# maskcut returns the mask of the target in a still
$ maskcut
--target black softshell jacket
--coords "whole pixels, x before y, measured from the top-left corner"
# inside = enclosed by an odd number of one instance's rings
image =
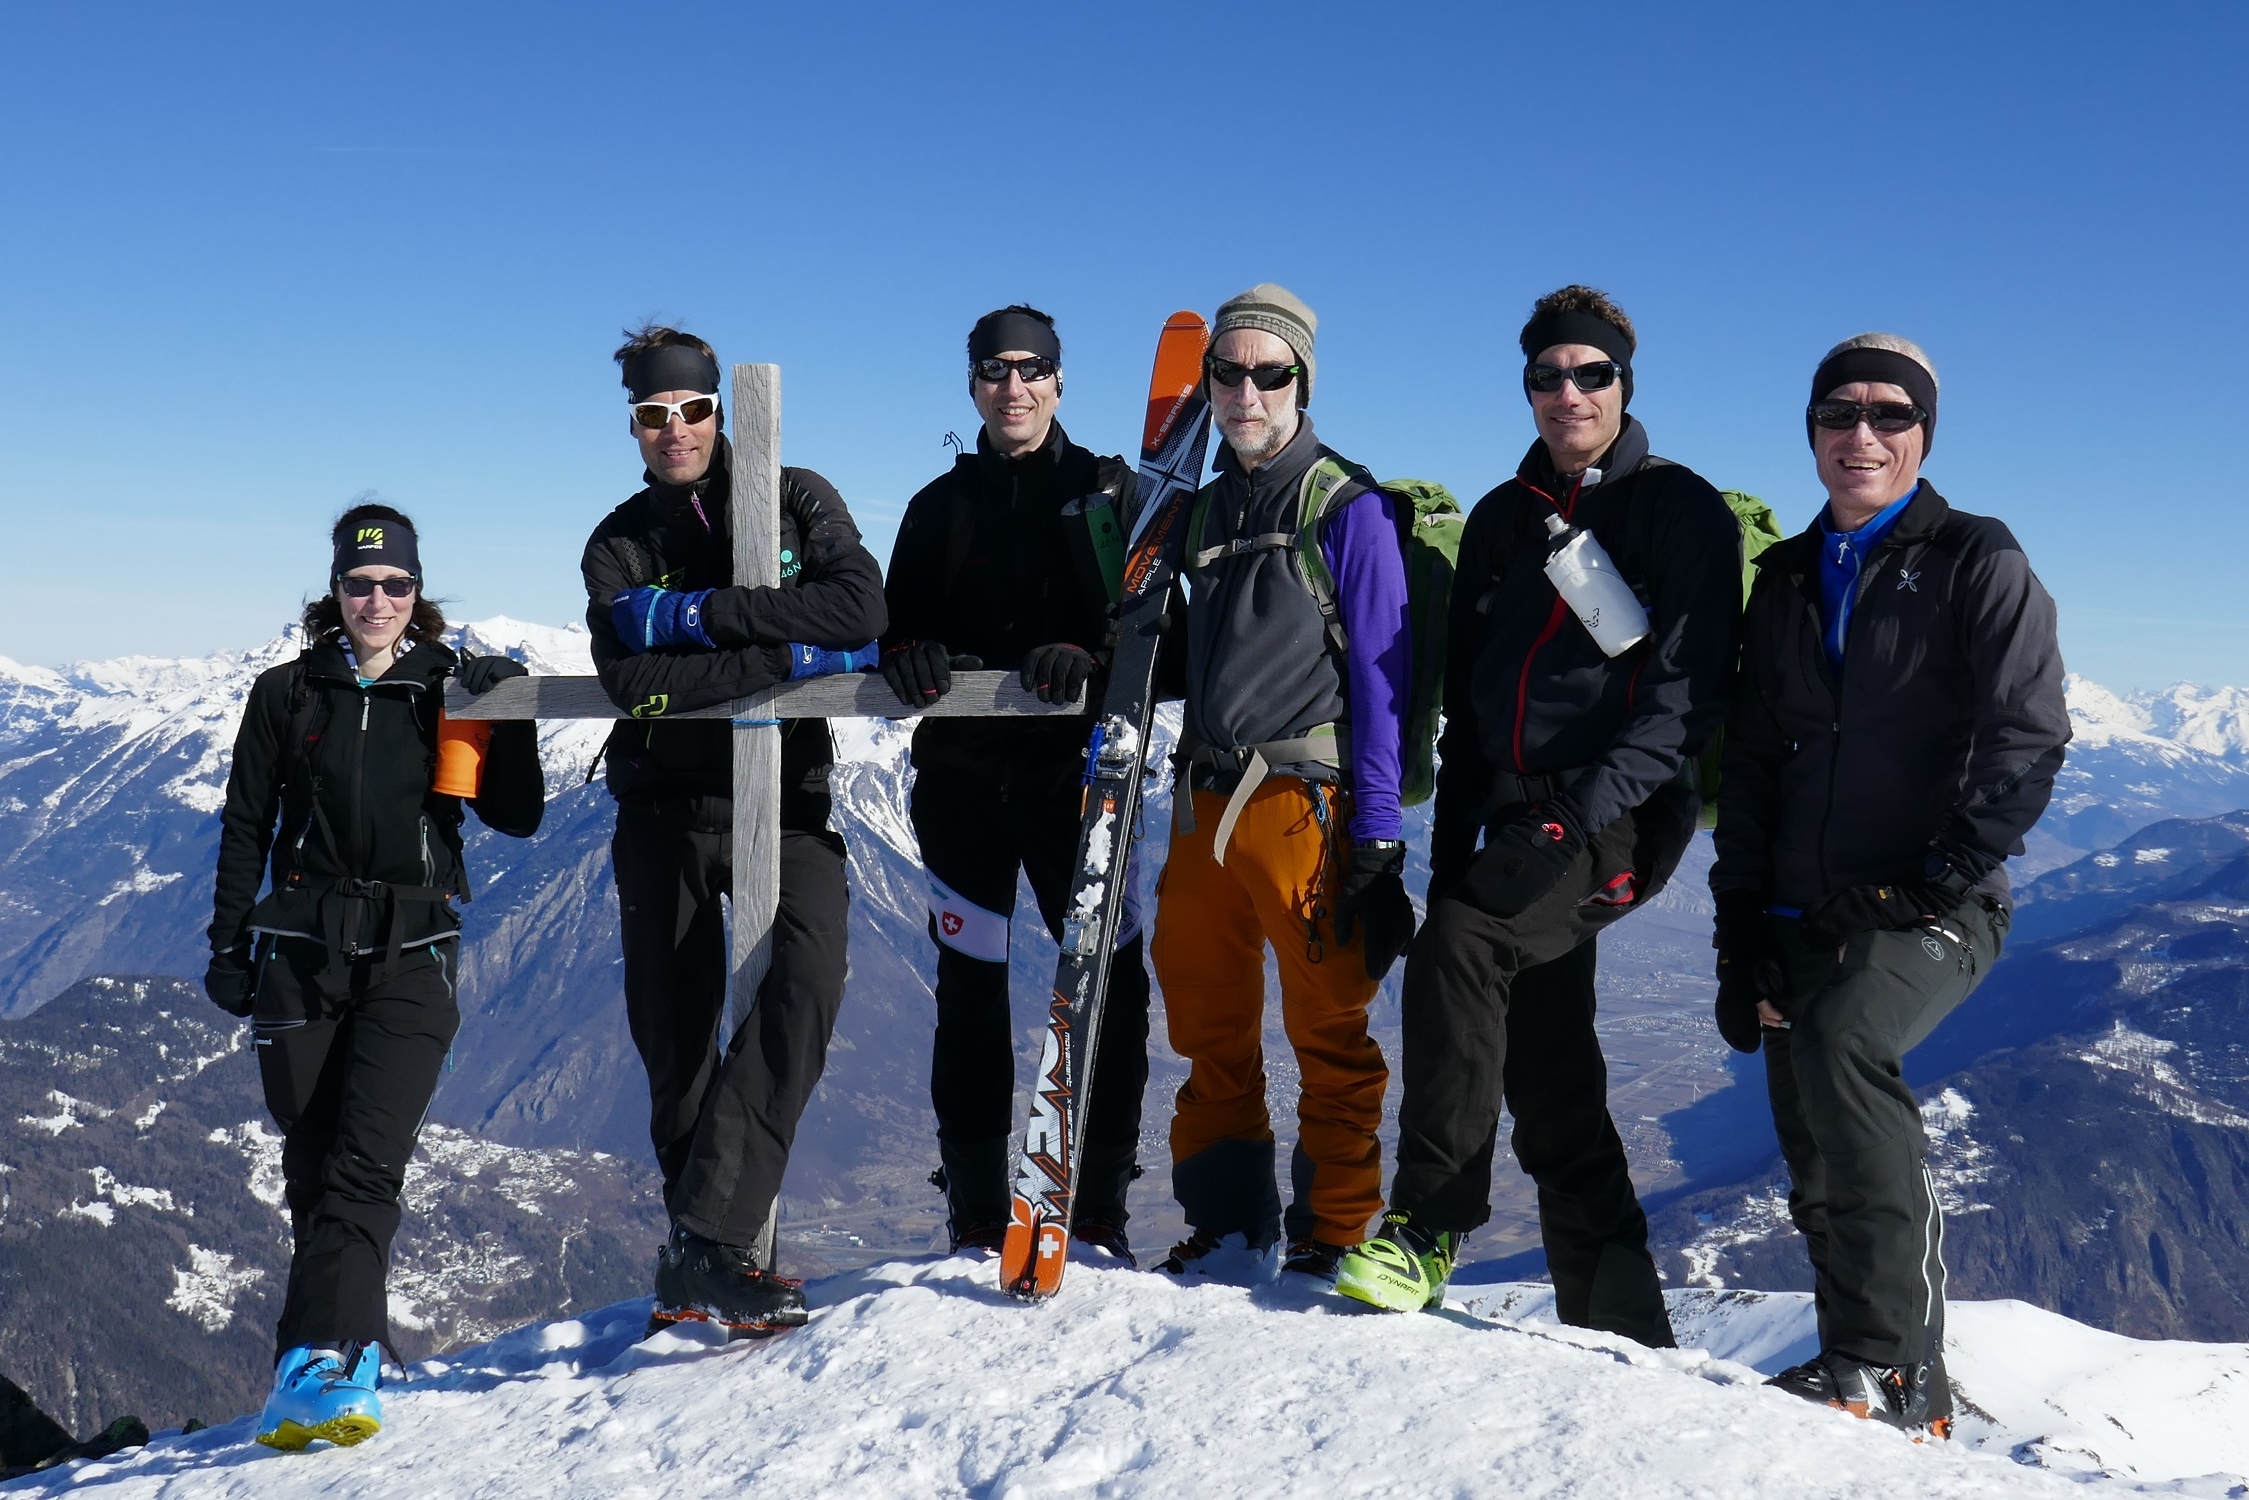
[[[1063,505],[1106,489],[1122,518],[1132,516],[1136,481],[1120,458],[1102,458],[1073,442],[1055,421],[1043,446],[1019,460],[997,454],[981,431],[976,452],[959,454],[952,468],[919,491],[905,507],[885,584],[889,621],[883,637],[886,648],[910,640],[938,641],[952,654],[976,656],[990,669],[1016,671],[1030,650],[1063,641],[1100,655],[1110,622],[1106,585],[1073,550],[1066,527],[1084,524],[1061,515]],[[1025,762],[1050,764],[1077,778],[1087,733],[1083,719],[929,718],[915,727],[913,764],[1000,774]]]
[[[234,747],[224,806],[210,939],[214,952],[238,951],[258,932],[339,942],[346,955],[453,937],[460,919],[442,897],[336,896],[339,882],[380,882],[386,887],[447,892],[466,901],[470,892],[461,856],[462,799],[432,791],[443,688],[459,659],[443,644],[414,644],[373,684],[365,689],[334,638],[312,644],[295,662],[268,669],[253,685]],[[517,838],[536,833],[544,811],[544,788],[533,722],[495,721],[477,797],[468,801],[488,827]],[[271,890],[259,900],[270,852]],[[290,743],[296,725],[304,726],[301,744]]]
[[[581,558],[594,665],[611,699],[633,718],[616,725],[606,747],[607,781],[613,795],[685,825],[720,832],[731,825],[731,726],[724,719],[661,723],[664,716],[744,697],[787,679],[791,641],[843,651],[879,637],[886,619],[881,573],[836,489],[809,469],[781,468],[780,584],[769,587],[734,587],[728,503],[731,453],[723,438],[709,474],[691,488],[649,483],[596,526]],[[634,654],[617,637],[610,608],[616,596],[641,584],[680,590],[715,589],[702,614],[716,647],[680,646]],[[813,831],[827,826],[832,743],[825,720],[789,720],[782,725],[783,826]]]
[[[1590,836],[1673,780],[1723,719],[1741,611],[1740,526],[1715,488],[1689,469],[1651,455],[1644,427],[1631,418],[1603,461],[1598,485],[1563,484],[1553,473],[1543,441],[1534,442],[1515,476],[1480,499],[1466,522],[1450,601],[1445,695],[1431,862],[1434,885],[1441,887],[1466,869],[1484,821],[1495,811],[1495,772],[1542,776],[1583,770],[1566,794]],[[1555,514],[1592,532],[1649,610],[1650,638],[1616,658],[1605,656],[1542,571],[1552,544],[1544,519]]]
[[[2001,860],[2023,852],[2023,838],[2046,808],[2070,735],[2054,605],[2007,526],[1995,519],[1958,512],[1926,481],[1862,569],[1838,681],[1823,652],[1818,524],[1762,552],[1745,622],[1740,681],[1727,724],[1712,890],[1751,889],[1773,902],[1809,909],[1831,893],[1857,885],[1923,877],[1933,844],[2001,899],[2009,894]]]

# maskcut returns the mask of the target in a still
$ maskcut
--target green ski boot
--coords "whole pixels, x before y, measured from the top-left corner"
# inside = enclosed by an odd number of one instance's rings
[[[1408,1214],[1395,1212],[1385,1216],[1381,1233],[1344,1255],[1337,1267],[1335,1285],[1337,1292],[1385,1311],[1412,1312],[1440,1306],[1464,1236],[1460,1232],[1423,1230],[1410,1224]]]

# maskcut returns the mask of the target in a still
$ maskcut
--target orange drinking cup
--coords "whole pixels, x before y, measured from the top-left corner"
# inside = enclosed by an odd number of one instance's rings
[[[443,715],[441,709],[438,736],[438,758],[432,789],[441,794],[472,798],[479,794],[483,764],[492,731],[490,720],[455,720]]]

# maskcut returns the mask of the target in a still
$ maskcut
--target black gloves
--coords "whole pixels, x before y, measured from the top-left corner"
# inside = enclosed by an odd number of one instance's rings
[[[1493,831],[1484,848],[1449,894],[1495,917],[1511,917],[1525,911],[1553,889],[1588,842],[1574,812],[1557,800],[1531,804],[1515,819]]]
[[[1763,1024],[1757,1008],[1759,1000],[1778,1000],[1784,988],[1779,945],[1760,892],[1735,890],[1719,893],[1713,946],[1717,951],[1716,969],[1719,985],[1714,1015],[1721,1035],[1734,1050],[1752,1054],[1761,1048]]]
[[[1079,647],[1066,643],[1055,643],[1034,648],[1026,654],[1020,672],[1021,686],[1027,691],[1035,692],[1042,702],[1057,704],[1075,701],[1093,672],[1096,663],[1091,654]]]
[[[1923,881],[1852,887],[1829,897],[1804,917],[1804,934],[1819,947],[1840,946],[1864,931],[1909,929],[1951,911],[1961,897],[1936,881]]]
[[[254,997],[251,972],[243,962],[243,955],[230,951],[213,955],[203,981],[207,995],[219,1008],[236,1017],[247,1017],[252,1013]]]
[[[481,695],[503,681],[528,675],[527,668],[513,659],[498,655],[482,655],[466,658],[456,672],[456,678],[463,688],[472,695]]]
[[[1363,919],[1365,927],[1364,961],[1368,978],[1380,981],[1409,943],[1415,930],[1415,915],[1402,881],[1406,850],[1401,841],[1354,844],[1350,866],[1338,882],[1334,921],[1338,943],[1351,942],[1355,919]]]
[[[951,689],[950,657],[943,645],[935,641],[911,640],[884,651],[879,663],[882,673],[901,703],[910,708],[928,707]]]

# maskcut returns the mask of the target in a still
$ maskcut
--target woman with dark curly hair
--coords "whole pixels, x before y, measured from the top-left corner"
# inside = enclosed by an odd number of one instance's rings
[[[474,693],[525,670],[505,657],[462,658],[442,642],[443,614],[426,596],[412,521],[390,506],[360,504],[335,523],[330,589],[306,606],[304,653],[262,674],[252,688],[235,747],[223,816],[206,991],[228,1012],[251,1018],[267,1104],[279,1128],[295,1248],[277,1338],[277,1379],[256,1434],[267,1446],[297,1450],[318,1439],[349,1446],[379,1430],[380,1353],[388,1334],[385,1276],[408,1161],[460,1021],[455,999],[459,922],[450,898],[470,899],[460,837],[464,800],[491,829],[526,838],[540,826],[544,787],[532,721],[493,723],[473,787],[438,777],[444,685],[452,677]],[[270,856],[271,885],[258,899]]]

